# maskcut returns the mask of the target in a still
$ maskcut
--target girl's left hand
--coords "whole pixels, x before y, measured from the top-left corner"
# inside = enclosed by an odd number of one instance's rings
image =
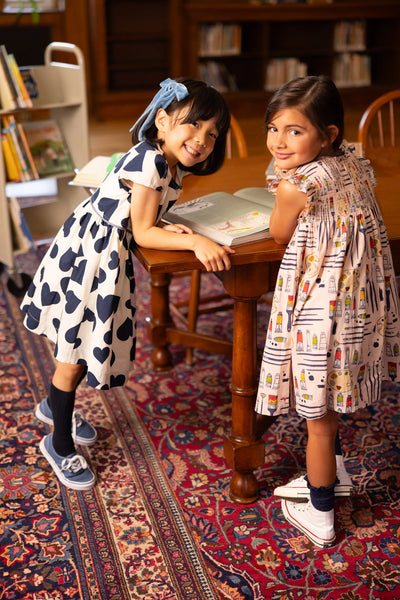
[[[188,227],[182,224],[168,224],[163,226],[163,229],[176,233],[180,233],[193,234],[193,231]]]

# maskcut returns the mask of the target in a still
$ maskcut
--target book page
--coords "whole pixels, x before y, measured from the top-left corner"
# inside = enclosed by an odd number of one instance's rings
[[[244,214],[238,219],[229,220],[214,224],[214,228],[219,231],[224,232],[229,235],[237,236],[250,233],[256,229],[259,230],[260,227],[264,229],[269,227],[270,216],[257,211],[255,212],[249,212]]]

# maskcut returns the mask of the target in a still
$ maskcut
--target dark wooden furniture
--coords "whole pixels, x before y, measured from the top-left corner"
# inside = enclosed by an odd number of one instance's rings
[[[333,38],[336,23],[343,20],[366,20],[366,47],[364,53],[371,57],[372,85],[360,88],[352,87],[344,90],[345,101],[361,105],[361,113],[371,100],[387,90],[398,86],[400,67],[400,3],[396,0],[350,0],[313,4],[258,4],[243,0],[87,0],[90,20],[89,34],[91,47],[94,114],[101,119],[135,118],[147,104],[159,82],[167,76],[183,76],[198,77],[198,63],[210,60],[225,64],[237,81],[238,91],[226,93],[227,102],[237,117],[253,114],[256,108],[262,117],[268,93],[264,91],[265,74],[268,61],[274,58],[296,57],[309,65],[309,73],[332,74],[332,65],[336,55]],[[201,25],[214,23],[237,24],[241,29],[242,44],[240,54],[231,56],[214,56],[199,58],[198,33]]]
[[[200,269],[201,265],[192,252],[160,251],[138,248],[135,254],[150,274],[152,283],[152,313],[148,320],[148,333],[154,348],[152,357],[155,369],[160,370],[171,368],[171,357],[167,346],[171,343],[179,343],[215,352],[229,354],[232,350],[232,429],[224,441],[224,452],[228,463],[234,471],[230,485],[232,499],[239,503],[250,503],[258,498],[258,484],[253,471],[264,463],[265,445],[261,435],[272,421],[267,417],[258,421],[254,409],[258,381],[256,335],[256,301],[261,295],[274,288],[277,269],[285,248],[271,240],[264,242],[240,246],[232,257],[232,269],[220,274],[224,287],[234,300],[233,344],[181,329],[174,324],[169,313],[169,284],[171,273],[180,270]],[[265,156],[229,160],[217,174],[203,178],[191,178],[186,182],[182,200],[189,200],[199,195],[221,190],[233,192],[241,187],[264,185],[264,172],[268,161]],[[376,160],[377,171],[382,173],[377,190],[378,197],[383,208],[394,257],[396,272],[400,273],[400,213],[397,202],[400,192],[400,175],[393,176],[393,171],[384,163],[380,166]]]
[[[398,42],[400,31],[400,3],[396,0],[366,0],[362,1],[350,0],[311,4],[259,4],[255,2],[228,0],[182,0],[180,11],[181,26],[179,38],[174,40],[173,73],[185,72],[194,77],[198,71],[198,63],[210,60],[224,64],[235,78],[239,89],[226,94],[227,100],[235,114],[241,116],[240,110],[248,112],[256,103],[264,105],[267,93],[264,89],[267,63],[270,59],[296,57],[308,65],[308,74],[326,74],[332,76],[334,61],[340,51],[335,49],[334,36],[335,25],[341,21],[364,20],[366,29],[365,49],[359,53],[369,55],[371,62],[371,86],[343,88],[344,99],[364,106],[383,92],[398,87],[400,67],[400,48]],[[239,55],[225,56],[199,57],[198,46],[198,34],[200,25],[217,23],[235,23],[241,26],[241,51]]]
[[[362,116],[359,126],[358,135],[358,142],[361,143],[365,153],[368,157],[368,150],[382,148],[381,154],[386,154],[386,150],[393,151],[400,148],[400,89],[395,89],[379,97],[367,108]]]
[[[93,106],[95,116],[100,119],[132,118],[132,123],[145,108],[161,81],[171,75],[171,37],[170,10],[179,4],[179,0],[87,0],[91,25],[89,35],[92,58],[92,73]]]

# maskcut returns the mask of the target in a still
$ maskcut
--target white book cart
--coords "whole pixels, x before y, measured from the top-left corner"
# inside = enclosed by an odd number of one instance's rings
[[[30,117],[49,118],[56,120],[62,132],[72,157],[76,170],[81,168],[89,161],[88,117],[84,58],[79,48],[73,44],[54,42],[46,46],[43,65],[29,66],[29,70],[36,85],[37,95],[32,99],[33,107],[10,111],[0,110],[0,116],[13,114],[18,121],[22,122]],[[8,197],[19,198],[24,217],[35,242],[51,239],[76,206],[87,194],[82,189],[68,185],[75,172],[65,173],[53,177],[21,183],[7,183],[3,153],[0,143],[0,270],[7,268],[9,277],[7,284],[10,291],[17,296],[23,296],[30,282],[30,277],[26,274],[17,272],[14,262],[15,254],[8,203]],[[72,63],[56,62],[51,59],[55,51],[70,53],[73,59]]]

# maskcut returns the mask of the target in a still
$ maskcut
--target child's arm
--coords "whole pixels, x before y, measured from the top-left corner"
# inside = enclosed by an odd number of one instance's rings
[[[270,218],[270,233],[272,237],[277,243],[284,244],[288,243],[296,229],[298,216],[306,206],[307,197],[305,193],[299,191],[295,185],[285,180],[281,180],[278,187],[273,211]]]
[[[191,233],[191,230],[182,225],[176,225],[172,228],[161,228],[155,225],[160,196],[159,192],[138,184],[134,184],[132,189],[131,212],[132,231],[135,241],[140,245],[148,248],[168,250],[192,250],[208,271],[218,271],[231,268],[230,261],[228,255],[235,252],[230,248],[224,247],[200,235]]]

